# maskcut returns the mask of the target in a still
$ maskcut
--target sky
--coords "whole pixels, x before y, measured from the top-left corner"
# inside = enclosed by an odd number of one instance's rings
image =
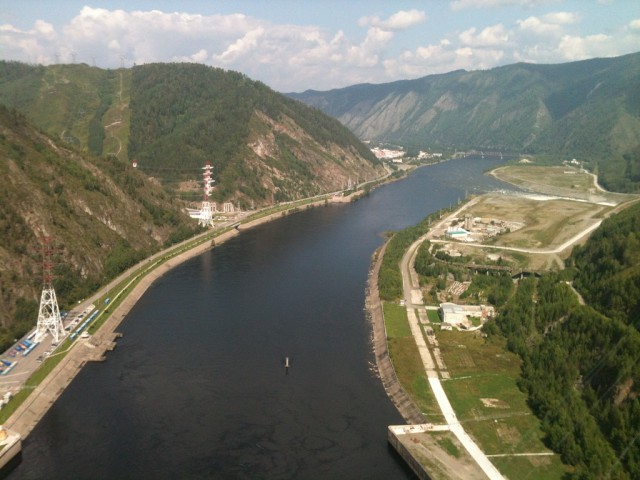
[[[235,0],[128,0],[0,0],[0,59],[36,64],[83,63],[103,68],[117,68],[156,62],[193,62],[240,72],[281,92],[300,92],[308,89],[327,90],[362,83],[382,83],[448,72],[459,69],[478,70],[520,62],[539,63],[561,63],[597,57],[617,56],[640,51],[640,0]]]

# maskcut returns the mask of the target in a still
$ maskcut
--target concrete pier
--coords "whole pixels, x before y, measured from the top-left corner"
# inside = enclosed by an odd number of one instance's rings
[[[486,480],[487,476],[450,431],[448,425],[419,424],[419,425],[388,426],[388,441],[411,468],[418,478],[422,480]]]

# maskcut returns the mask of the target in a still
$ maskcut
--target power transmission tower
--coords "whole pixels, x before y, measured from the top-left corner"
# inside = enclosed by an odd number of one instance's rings
[[[52,284],[52,276],[53,260],[52,262],[53,249],[51,245],[52,237],[43,237],[42,252],[43,261],[42,265],[43,275],[43,287],[40,304],[36,330],[36,340],[41,341],[48,332],[52,335],[54,342],[59,342],[64,335],[64,330],[57,302],[55,291]]]
[[[204,191],[203,201],[201,207],[199,221],[199,225],[205,227],[209,226],[213,227],[213,206],[209,200],[211,192],[213,188],[212,185],[214,181],[211,177],[211,165],[208,161],[203,169]]]

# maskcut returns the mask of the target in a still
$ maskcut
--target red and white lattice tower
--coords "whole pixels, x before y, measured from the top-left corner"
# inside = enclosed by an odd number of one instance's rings
[[[203,169],[204,191],[204,196],[200,212],[199,221],[199,225],[206,227],[209,226],[213,226],[213,206],[209,200],[213,186],[214,181],[211,177],[211,165],[208,161]]]
[[[54,342],[58,342],[65,334],[57,302],[55,291],[52,284],[52,273],[53,263],[52,258],[53,250],[51,246],[51,237],[44,237],[42,247],[43,265],[42,263],[43,275],[43,287],[40,304],[36,330],[36,337],[37,341],[41,341],[48,332],[52,335]]]

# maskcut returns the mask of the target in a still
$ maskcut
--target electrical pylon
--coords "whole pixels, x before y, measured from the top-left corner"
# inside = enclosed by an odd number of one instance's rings
[[[52,284],[52,266],[53,268],[52,256],[53,250],[51,246],[51,237],[44,237],[42,247],[43,265],[42,263],[43,275],[43,287],[40,304],[36,330],[36,340],[41,341],[48,332],[52,335],[54,342],[58,342],[65,334],[57,302],[55,291]]]
[[[204,191],[204,196],[200,211],[199,224],[201,226],[207,227],[209,226],[214,227],[213,218],[214,208],[209,200],[214,181],[211,177],[211,165],[208,161],[203,169]]]

